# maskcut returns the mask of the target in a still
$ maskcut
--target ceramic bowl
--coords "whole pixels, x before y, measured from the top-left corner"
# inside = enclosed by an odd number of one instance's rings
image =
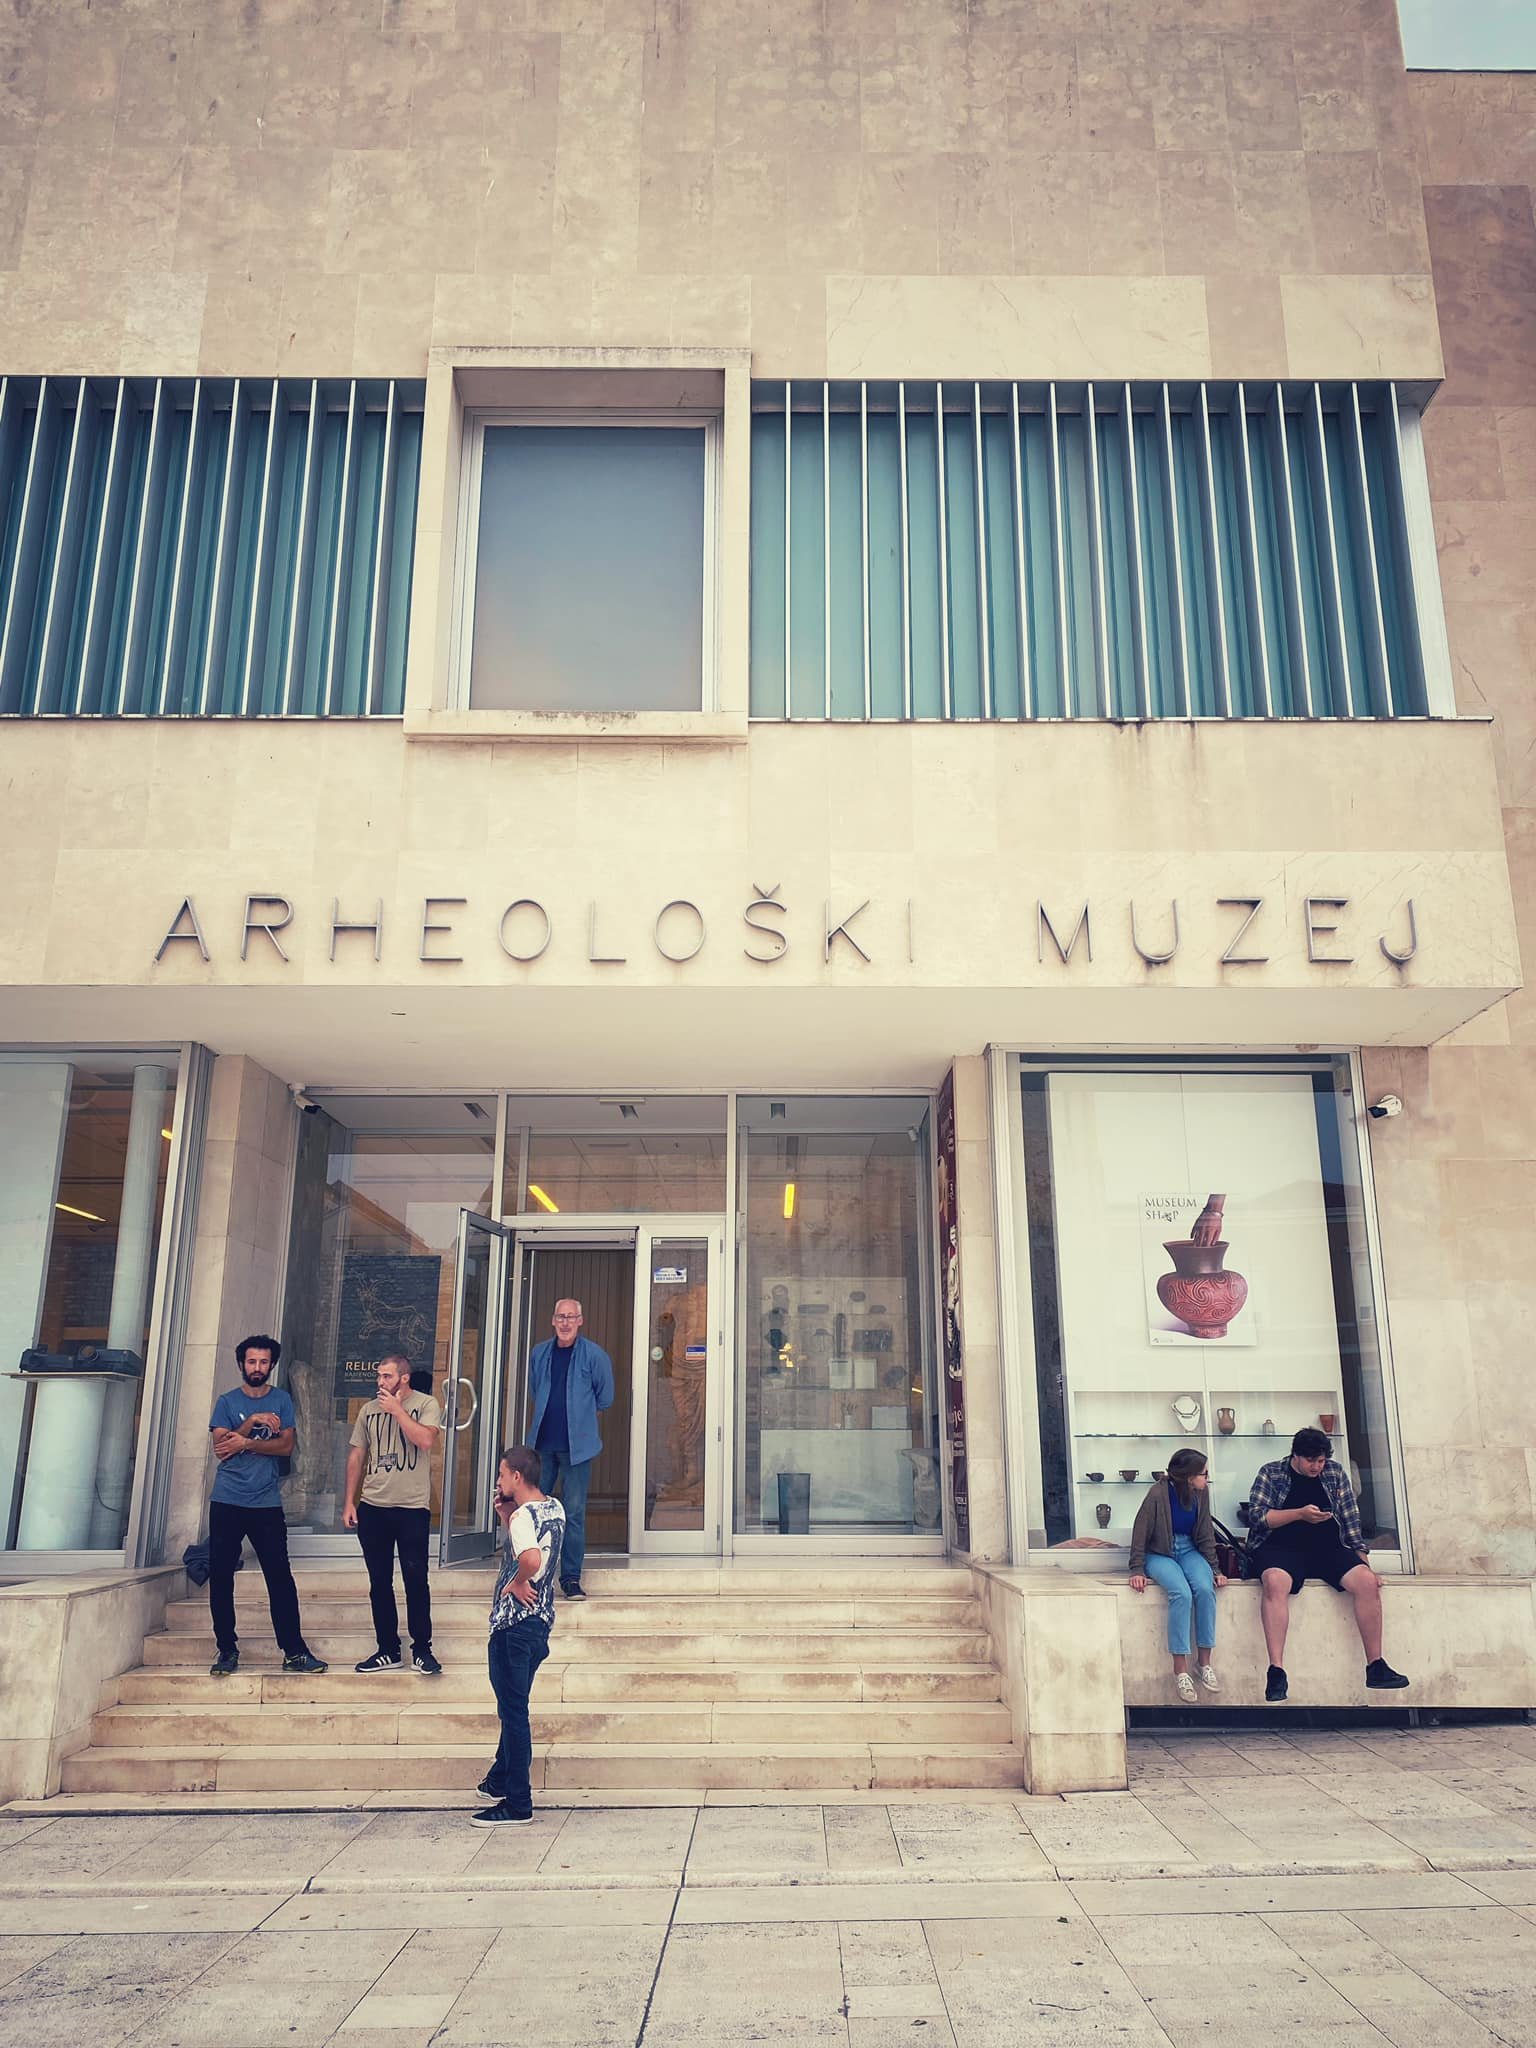
[[[1139,1468],[1121,1468],[1119,1477],[1126,1482],[1134,1482],[1138,1476]]]
[[[1091,1483],[1102,1483],[1105,1475],[1102,1471],[1091,1471],[1085,1474],[1085,1479]]]

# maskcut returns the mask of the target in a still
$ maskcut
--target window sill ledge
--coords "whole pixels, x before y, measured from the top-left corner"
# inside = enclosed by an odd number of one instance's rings
[[[514,740],[561,742],[603,740],[725,745],[746,744],[750,732],[746,712],[544,712],[504,710],[463,710],[436,708],[425,712],[406,712],[403,730],[408,741],[476,742]]]

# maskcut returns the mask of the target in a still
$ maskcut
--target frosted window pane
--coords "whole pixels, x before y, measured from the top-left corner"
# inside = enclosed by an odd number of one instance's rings
[[[488,426],[484,434],[469,700],[473,708],[569,711],[701,709],[702,657],[705,432],[703,428]]]

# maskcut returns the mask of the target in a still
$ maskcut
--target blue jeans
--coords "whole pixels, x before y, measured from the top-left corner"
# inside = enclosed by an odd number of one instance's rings
[[[1191,1610],[1194,1616],[1196,1645],[1206,1648],[1214,1646],[1216,1622],[1216,1594],[1212,1569],[1187,1535],[1174,1535],[1174,1555],[1148,1554],[1145,1571],[1168,1595],[1168,1648],[1174,1656],[1189,1654]]]
[[[554,1492],[558,1475],[560,1486],[560,1498],[565,1511],[565,1526],[559,1569],[560,1583],[564,1585],[580,1580],[585,1553],[585,1514],[593,1460],[573,1461],[567,1451],[543,1449],[540,1490],[548,1495]]]
[[[489,1795],[517,1814],[531,1812],[530,1774],[532,1754],[529,1699],[535,1674],[549,1653],[549,1630],[542,1622],[529,1617],[509,1627],[492,1631],[488,1647],[489,1676],[496,1697],[501,1726],[497,1755],[486,1780]]]

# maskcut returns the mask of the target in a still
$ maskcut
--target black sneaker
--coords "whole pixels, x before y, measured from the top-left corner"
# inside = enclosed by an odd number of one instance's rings
[[[413,1654],[412,1669],[416,1674],[431,1677],[442,1676],[442,1666],[431,1651]]]
[[[324,1673],[329,1666],[306,1649],[301,1652],[283,1657],[282,1671],[289,1674],[312,1675]]]
[[[403,1668],[402,1657],[397,1653],[391,1654],[380,1649],[353,1667],[357,1673],[364,1674],[397,1671]]]
[[[1365,1684],[1370,1689],[1402,1689],[1408,1687],[1412,1681],[1406,1676],[1396,1671],[1381,1658],[1377,1658],[1366,1665]]]
[[[503,1803],[502,1798],[494,1785],[490,1773],[476,1787],[477,1792],[499,1805]]]
[[[220,1651],[210,1669],[210,1676],[220,1678],[235,1674],[239,1667],[239,1656],[238,1649],[226,1652]]]
[[[1288,1697],[1288,1682],[1286,1673],[1283,1668],[1271,1665],[1268,1667],[1265,1694],[1266,1703],[1278,1703],[1286,1701]]]
[[[568,1600],[581,1600],[587,1597],[579,1580],[563,1581],[560,1590],[563,1597]]]
[[[518,1826],[531,1824],[534,1818],[532,1811],[525,1813],[515,1813],[499,1802],[471,1815],[470,1825],[481,1828],[493,1828],[501,1826]]]

